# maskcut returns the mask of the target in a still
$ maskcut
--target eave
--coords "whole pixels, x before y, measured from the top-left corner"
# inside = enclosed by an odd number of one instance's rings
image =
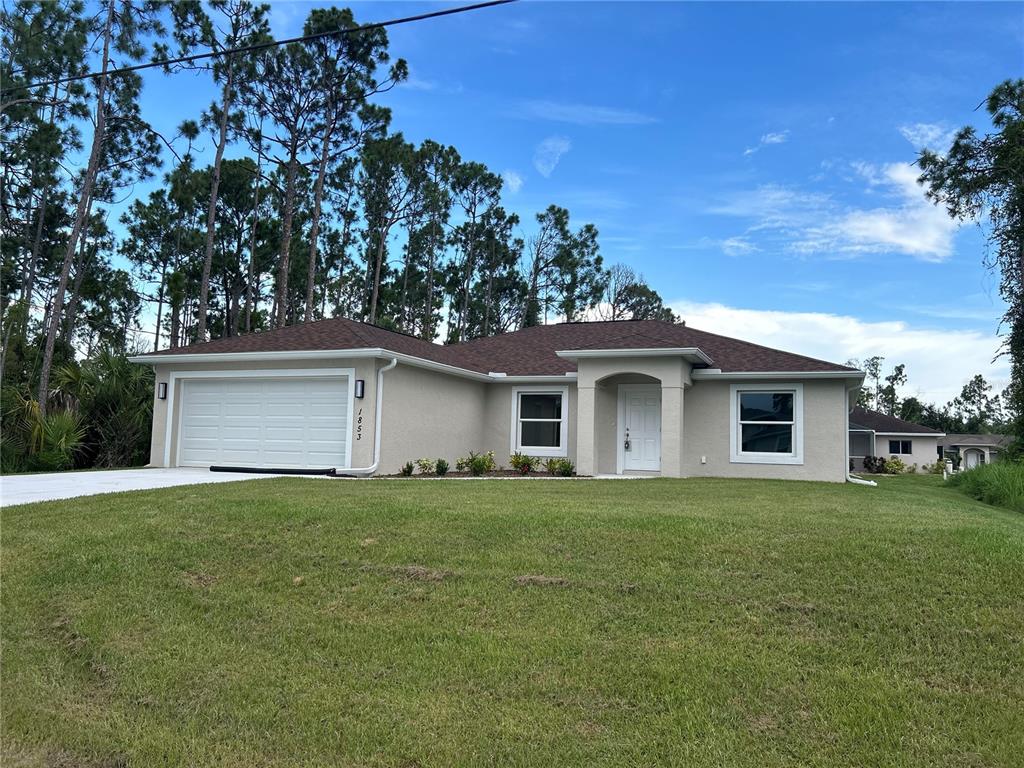
[[[692,363],[707,365],[712,364],[712,359],[697,347],[685,347],[683,348],[634,348],[561,350],[554,353],[558,356],[565,359],[620,358],[655,357],[681,357]]]

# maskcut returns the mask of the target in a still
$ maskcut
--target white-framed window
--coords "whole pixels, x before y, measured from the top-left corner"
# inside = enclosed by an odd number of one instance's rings
[[[534,456],[564,457],[568,455],[568,435],[567,426],[569,401],[567,387],[543,387],[539,386],[513,389],[511,451]]]
[[[888,441],[889,445],[889,455],[908,455],[912,454],[912,440],[891,440]]]
[[[778,384],[756,385],[737,384],[730,387],[730,461],[734,463],[803,464],[803,384]]]

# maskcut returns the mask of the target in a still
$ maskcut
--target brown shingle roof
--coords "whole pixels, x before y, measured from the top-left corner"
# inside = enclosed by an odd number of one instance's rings
[[[940,440],[940,444],[945,447],[980,445],[985,445],[1003,447],[1008,447],[1013,443],[1015,439],[1013,435],[1000,434],[976,434],[950,433]]]
[[[941,431],[913,423],[872,410],[857,406],[852,410],[849,418],[851,429],[866,429],[884,433],[941,434]]]
[[[576,370],[575,362],[557,357],[556,351],[589,349],[698,348],[712,359],[712,367],[728,372],[757,371],[815,372],[824,371],[855,371],[852,368],[703,331],[683,325],[654,320],[638,320],[544,325],[492,337],[478,339],[459,345],[492,362],[492,370],[500,370],[512,375],[559,374]]]
[[[728,372],[788,372],[855,371],[849,367],[702,331],[683,325],[654,320],[566,323],[540,326],[452,345],[438,345],[404,334],[342,318],[335,318],[161,351],[143,356],[149,360],[170,359],[179,354],[230,353],[270,351],[312,351],[346,349],[379,348],[484,373],[503,372],[512,375],[559,375],[577,370],[574,361],[558,357],[557,350],[697,347],[712,359],[712,367]]]

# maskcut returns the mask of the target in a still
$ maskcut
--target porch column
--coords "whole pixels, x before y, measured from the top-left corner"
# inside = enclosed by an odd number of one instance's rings
[[[576,458],[576,465],[577,473],[581,475],[594,475],[596,470],[595,417],[595,390],[593,386],[577,386],[577,402],[576,425],[577,435]]]
[[[661,391],[662,400],[661,465],[661,475],[665,477],[684,477],[683,450],[683,410],[684,388],[680,386],[667,386],[663,383]]]

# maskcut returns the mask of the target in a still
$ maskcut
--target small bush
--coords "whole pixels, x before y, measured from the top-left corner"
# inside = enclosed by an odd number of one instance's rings
[[[437,458],[435,466],[435,471],[438,476],[443,476],[448,472],[449,468],[449,464],[446,460],[442,458]]]
[[[885,472],[885,459],[881,457],[869,456],[865,456],[863,462],[865,471],[869,473],[880,474]]]
[[[510,464],[513,469],[523,475],[527,475],[537,467],[539,462],[537,458],[525,455],[518,452],[510,456]]]
[[[895,456],[893,456],[884,462],[884,471],[889,474],[901,474],[907,471],[907,465],[902,460]]]
[[[556,476],[571,476],[575,469],[572,462],[565,458],[549,458],[544,463],[545,468],[549,474]]]
[[[948,485],[956,487],[967,495],[986,503],[1007,508],[1024,513],[1024,463],[1004,460],[997,462],[983,465],[950,476],[946,481]]]
[[[468,456],[458,458],[456,462],[456,471],[470,471],[472,474],[472,466],[475,461],[480,471],[473,474],[482,474],[485,472],[490,472],[496,469],[495,455],[493,451],[482,453],[477,453],[471,450]]]
[[[436,466],[436,459],[430,458],[423,458],[415,460],[416,469],[422,474],[433,474]]]
[[[942,475],[945,467],[945,461],[940,459],[931,464],[926,464],[922,465],[921,470],[926,473]]]
[[[478,454],[471,457],[468,461],[466,468],[472,476],[480,476],[493,469],[493,458],[489,463],[486,455],[480,455]]]
[[[408,461],[401,467],[400,471],[401,475],[406,476],[412,476],[414,469],[414,465],[412,461]]]

